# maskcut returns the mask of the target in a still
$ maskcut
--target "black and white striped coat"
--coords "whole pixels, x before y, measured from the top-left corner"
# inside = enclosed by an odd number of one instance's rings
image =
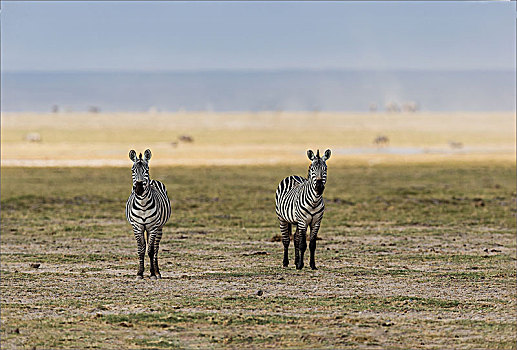
[[[309,167],[307,179],[299,176],[290,176],[282,180],[278,186],[275,197],[276,207],[276,212],[280,223],[280,227],[284,249],[284,255],[283,264],[286,268],[289,264],[288,251],[292,229],[292,225],[296,225],[296,231],[294,236],[295,252],[295,264],[297,269],[302,269],[304,265],[303,258],[306,248],[306,237],[307,229],[310,228],[310,265],[312,269],[316,269],[314,253],[315,254],[317,234],[319,230],[325,207],[322,195],[325,187],[327,175],[327,169],[326,160],[330,158],[331,150],[326,150],[324,156],[320,158],[319,149],[315,156],[312,150],[308,150],[307,155],[312,162]]]
[[[149,149],[144,152],[144,157],[142,160],[142,153],[137,159],[135,150],[130,151],[129,156],[133,163],[132,169],[133,187],[132,191],[126,204],[126,218],[133,228],[134,235],[138,245],[139,264],[138,277],[143,278],[145,252],[147,243],[150,262],[150,270],[151,278],[162,278],[158,266],[158,257],[159,245],[162,235],[162,228],[169,219],[171,214],[171,207],[167,192],[164,184],[156,180],[150,180],[149,175],[149,167],[148,163],[151,157],[151,152]],[[147,237],[143,236],[145,231],[147,232]]]

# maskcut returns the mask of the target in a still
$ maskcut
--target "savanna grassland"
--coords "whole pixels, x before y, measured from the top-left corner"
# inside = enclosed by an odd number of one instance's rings
[[[2,113],[1,226],[1,345],[3,349],[106,348],[284,348],[475,349],[516,348],[516,228],[515,113],[329,113],[319,112],[207,113],[136,113],[66,114]],[[317,272],[306,268],[298,272],[294,267],[294,249],[291,244],[291,265],[282,268],[282,249],[274,206],[274,193],[279,180],[291,174],[306,175],[309,162],[304,152],[309,148],[332,149],[325,197],[326,207],[316,251]],[[136,280],[137,250],[132,231],[124,216],[125,202],[131,190],[129,149],[143,150],[152,149],[151,176],[166,183],[173,207],[172,218],[165,228],[160,251],[162,280]],[[380,135],[390,140],[382,145],[372,143]]]
[[[165,228],[160,253],[162,280],[136,280],[137,261],[136,244],[124,216],[124,205],[131,188],[129,161],[127,167],[72,167],[38,168],[1,167],[1,334],[2,348],[110,348],[333,348],[515,349],[516,334],[515,249],[515,163],[503,161],[453,161],[382,164],[348,164],[330,159],[326,196],[326,208],[316,252],[317,271],[295,269],[292,244],[290,267],[282,268],[282,250],[274,207],[274,192],[279,180],[290,174],[306,175],[308,163],[285,165],[227,166],[155,166],[151,165],[151,176],[166,183],[173,207],[172,218]],[[156,160],[161,155],[153,150]]]

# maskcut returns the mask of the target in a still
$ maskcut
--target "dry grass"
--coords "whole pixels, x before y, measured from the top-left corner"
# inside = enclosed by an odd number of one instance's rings
[[[304,153],[307,148],[330,148],[334,150],[333,160],[337,163],[347,163],[366,164],[371,163],[458,161],[483,161],[490,160],[511,161],[515,159],[515,117],[513,113],[417,113],[413,114],[321,113],[290,113],[265,112],[261,113],[239,113],[77,114],[2,114],[2,164],[7,166],[24,165],[76,166],[81,165],[106,166],[110,165],[123,166],[127,164],[127,153],[132,147],[140,151],[150,147],[156,155],[155,165],[198,165],[301,164],[305,162]],[[372,141],[379,135],[386,135],[390,140],[391,153],[376,148]],[[24,136],[31,132],[38,132],[42,138],[42,143],[31,143],[24,140]],[[187,134],[195,138],[193,143],[180,142],[175,146],[179,136]],[[463,143],[463,149],[451,149],[449,141]]]
[[[167,185],[173,204],[173,216],[166,227],[161,247],[162,280],[136,280],[136,244],[124,216],[124,202],[130,191],[130,168],[2,168],[1,323],[2,348],[236,348],[264,348],[495,349],[515,349],[516,316],[515,273],[515,167],[513,163],[411,164],[404,165],[344,166],[330,161],[326,193],[327,206],[316,253],[319,270],[282,268],[282,243],[271,241],[279,232],[274,211],[274,189],[281,178],[290,174],[305,174],[307,165],[246,167],[151,167],[151,175]]]

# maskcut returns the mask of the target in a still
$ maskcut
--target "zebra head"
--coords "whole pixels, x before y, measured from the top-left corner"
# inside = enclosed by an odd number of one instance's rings
[[[129,157],[133,162],[132,171],[133,191],[138,195],[142,195],[150,184],[149,171],[149,165],[148,163],[151,157],[151,152],[148,148],[144,153],[144,158],[142,158],[141,152],[137,158],[136,153],[133,149],[129,153]]]
[[[308,170],[308,177],[310,182],[318,195],[322,195],[324,190],[327,176],[327,169],[326,160],[330,159],[331,149],[327,149],[321,158],[318,149],[316,156],[312,150],[308,150],[307,153],[308,157],[312,162]]]

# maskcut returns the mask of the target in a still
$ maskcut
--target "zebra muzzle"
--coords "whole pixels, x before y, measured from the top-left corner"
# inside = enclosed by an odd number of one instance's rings
[[[136,182],[134,188],[136,194],[139,195],[143,194],[144,190],[144,186],[143,182]]]
[[[325,186],[323,182],[323,180],[316,180],[316,184],[315,189],[317,194],[320,195],[324,192]]]

